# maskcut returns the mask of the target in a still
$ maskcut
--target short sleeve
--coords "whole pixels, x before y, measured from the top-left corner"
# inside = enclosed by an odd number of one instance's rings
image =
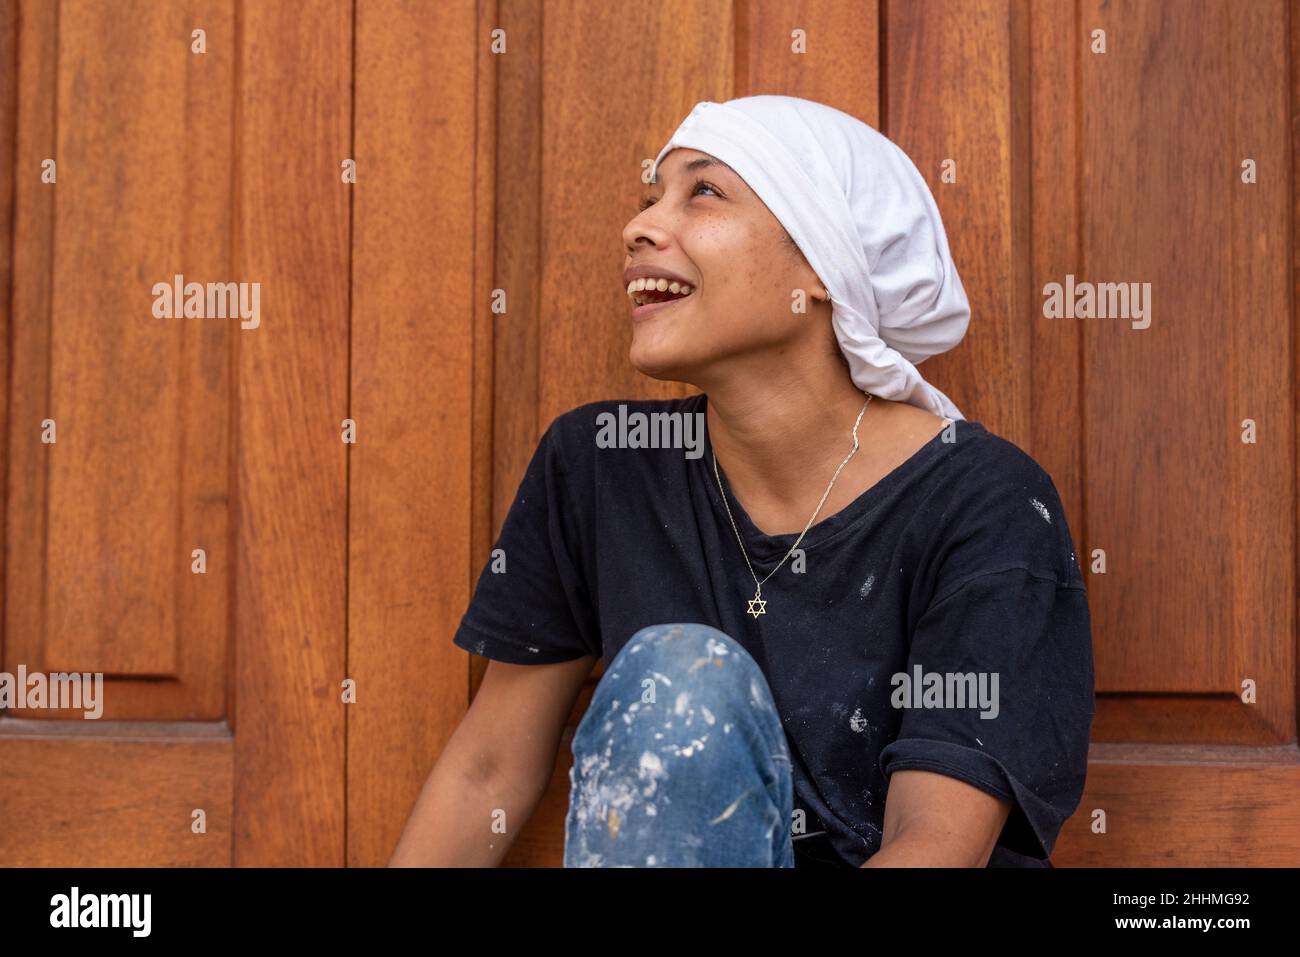
[[[907,702],[897,738],[882,750],[879,761],[884,775],[903,769],[928,770],[952,776],[1014,804],[998,843],[1018,854],[1041,859],[1049,857],[1061,827],[1077,807],[1083,791],[1094,703],[1089,611],[1084,588],[1035,577],[1023,568],[1012,568],[975,577],[926,611],[913,635],[907,670],[910,685],[895,681],[894,702]]]
[[[458,647],[481,656],[512,664],[539,664],[566,661],[586,655],[600,657],[600,638],[580,556],[582,517],[575,506],[562,453],[558,418],[550,424],[535,450],[452,642]]]
[[[906,768],[947,774],[1010,802],[1014,805],[997,843],[1002,851],[1046,862],[1064,822],[1075,812],[1082,796],[1095,703],[1090,611],[1063,513],[1050,479],[1028,460],[1026,466],[1007,483],[990,482],[987,489],[970,493],[939,549],[944,554],[931,600],[911,629],[905,682],[895,675],[891,703],[904,710],[896,739],[883,748],[878,763],[885,776]]]

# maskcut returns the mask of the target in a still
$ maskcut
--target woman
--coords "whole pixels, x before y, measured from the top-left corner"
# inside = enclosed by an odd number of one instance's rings
[[[968,306],[931,193],[906,154],[869,126],[833,108],[794,97],[761,96],[697,105],[658,155],[643,206],[623,230],[633,335],[629,359],[647,376],[691,383],[701,391],[685,399],[593,402],[556,417],[541,440],[455,639],[457,646],[494,659],[477,698],[427,784],[393,863],[500,861],[519,818],[487,839],[429,823],[450,812],[475,821],[490,805],[526,819],[545,785],[569,705],[598,656],[608,664],[574,738],[565,866],[1045,866],[1060,827],[1081,799],[1093,708],[1093,668],[1087,595],[1052,479],[1022,450],[968,420],[914,365],[957,344],[968,326]]]

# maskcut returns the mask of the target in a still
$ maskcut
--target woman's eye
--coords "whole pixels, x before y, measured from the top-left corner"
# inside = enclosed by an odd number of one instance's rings
[[[701,188],[707,189],[715,195],[722,195],[710,182],[699,180],[694,183],[691,192],[692,196],[697,195]],[[657,201],[651,197],[645,197],[639,205],[638,211],[642,212]]]

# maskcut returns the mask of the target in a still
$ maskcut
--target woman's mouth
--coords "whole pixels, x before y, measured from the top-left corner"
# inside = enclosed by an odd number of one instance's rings
[[[635,280],[627,286],[627,295],[633,304],[632,319],[638,320],[667,309],[691,296],[695,291],[694,287],[674,280],[648,278]]]

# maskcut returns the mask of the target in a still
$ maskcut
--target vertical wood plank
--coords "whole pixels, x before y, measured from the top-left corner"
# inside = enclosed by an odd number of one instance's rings
[[[9,342],[12,324],[12,281],[15,196],[16,185],[14,163],[17,155],[18,51],[18,0],[0,0],[0,476],[8,477],[9,395],[11,383]],[[4,535],[7,524],[7,495],[0,495],[0,536]],[[5,661],[5,616],[0,613],[0,671]],[[0,541],[0,590],[5,582],[6,550]]]
[[[389,858],[422,784],[467,707],[467,654],[450,642],[470,595],[469,565],[474,347],[475,324],[488,322],[483,284],[490,279],[490,262],[477,261],[476,148],[478,55],[487,35],[478,31],[474,0],[427,6],[385,0],[357,5],[356,142],[358,182],[354,189],[352,344],[352,409],[362,437],[350,456],[349,674],[359,682],[359,704],[348,711],[348,864],[381,867]]]
[[[951,397],[965,416],[1024,446],[1029,443],[1029,379],[1020,372],[1028,366],[1029,334],[1025,237],[1020,234],[1026,199],[1013,164],[1023,118],[1012,79],[1017,37],[1010,0],[974,0],[956,9],[940,0],[919,0],[885,5],[885,133],[908,153],[931,188],[947,229],[950,246],[972,309],[969,330],[957,349],[925,361],[921,373]],[[956,182],[944,183],[940,178],[945,160],[956,161]]]
[[[346,455],[340,424],[348,414],[349,194],[341,179],[341,163],[351,153],[352,4],[343,0],[316,0],[299,4],[247,3],[240,8],[238,59],[237,279],[261,284],[261,326],[240,332],[237,342],[239,545],[237,584],[236,759],[235,861],[239,865],[341,866],[344,862],[345,741],[341,683],[345,677]],[[358,442],[367,441],[365,422],[359,424]]]
[[[14,169],[14,230],[12,307],[11,311],[9,416],[5,543],[6,560],[4,669],[11,672],[30,656],[14,647],[16,635],[38,645],[44,641],[44,598],[48,447],[41,442],[41,422],[48,417],[50,316],[54,211],[57,186],[40,183],[43,160],[56,156],[57,6],[26,3],[19,10],[17,72],[19,110]]]
[[[844,111],[879,129],[879,4],[873,0],[736,0],[736,80],[734,97],[775,93],[814,100]],[[794,31],[801,31],[805,52],[794,52]]]
[[[1220,420],[1227,429],[1228,494],[1232,505],[1231,545],[1232,652],[1225,663],[1237,711],[1247,710],[1238,700],[1242,679],[1252,678],[1258,686],[1258,706],[1268,730],[1251,740],[1294,742],[1297,737],[1297,581],[1294,563],[1279,561],[1277,556],[1296,555],[1296,525],[1277,518],[1297,512],[1296,443],[1297,398],[1290,366],[1297,351],[1289,256],[1295,238],[1286,202],[1296,192],[1288,128],[1288,9],[1281,0],[1244,5],[1226,3],[1229,27],[1224,39],[1230,63],[1225,106],[1229,119],[1223,166],[1231,170],[1215,194],[1223,194],[1230,211],[1230,231],[1226,245],[1232,277],[1231,300],[1225,316],[1229,331],[1225,371],[1230,385],[1223,417],[1210,420],[1209,435],[1218,435]],[[1257,422],[1257,445],[1242,445],[1240,437],[1246,418]],[[1212,353],[1222,337],[1217,316],[1202,347]],[[1242,162],[1248,158],[1256,163],[1257,183],[1242,183]]]

